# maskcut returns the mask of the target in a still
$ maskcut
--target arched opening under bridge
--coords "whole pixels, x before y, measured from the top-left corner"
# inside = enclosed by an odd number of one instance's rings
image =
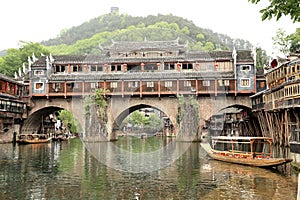
[[[235,104],[227,107],[223,108],[216,113],[213,114],[206,122],[205,128],[204,135],[207,134],[211,136],[221,136],[219,135],[228,136],[262,136],[262,133],[258,124],[258,119],[249,107],[242,105]]]
[[[145,104],[137,104],[129,107],[121,111],[119,115],[115,119],[113,125],[113,132],[117,132],[114,134],[122,135],[126,134],[137,135],[141,133],[144,134],[157,135],[161,135],[168,136],[175,135],[174,130],[174,123],[168,114],[156,107],[151,105]],[[143,119],[145,123],[138,126],[133,122],[136,121],[141,120],[141,124],[142,122]]]

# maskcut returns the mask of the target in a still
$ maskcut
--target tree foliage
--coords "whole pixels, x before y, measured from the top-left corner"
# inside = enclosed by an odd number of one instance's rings
[[[256,62],[257,62],[256,64],[257,68],[262,68],[265,66],[263,65],[268,65],[269,59],[269,58],[266,53],[266,51],[264,51],[261,47],[257,47],[256,50]]]
[[[73,133],[77,133],[81,132],[82,129],[78,121],[76,120],[71,112],[65,110],[61,110],[60,112],[59,110],[59,114],[58,118],[67,126],[68,130],[72,132]]]
[[[140,128],[144,127],[144,126],[146,123],[146,118],[142,113],[137,110],[135,111],[134,112],[130,114],[128,122],[129,123],[134,127],[138,127]]]
[[[292,34],[287,37],[288,42],[289,40],[290,46],[290,51],[293,52],[300,52],[300,28],[297,28],[295,33]]]
[[[288,36],[284,30],[280,28],[276,31],[276,35],[273,37],[272,37],[274,48],[278,50],[285,55],[287,55],[289,51],[289,48],[290,44],[289,46]]]
[[[14,72],[18,71],[19,68],[22,68],[23,63],[27,64],[28,66],[28,56],[32,56],[34,54],[37,58],[41,56],[41,54],[49,54],[49,52],[45,47],[38,43],[26,42],[22,41],[20,42],[20,46],[18,49],[12,48],[7,50],[6,56],[0,58],[0,73],[4,74],[13,78]]]
[[[163,121],[157,114],[150,114],[149,117],[146,118],[146,122],[145,127],[149,129],[151,129],[156,132],[159,131],[163,130],[162,129]]]
[[[136,110],[127,117],[123,122],[123,126],[127,125],[125,124],[130,124],[134,127],[139,128],[145,128],[149,130],[152,130],[153,132],[160,131],[162,130],[163,120],[156,114],[152,113],[148,116],[146,116],[142,113],[137,110]]]
[[[270,4],[268,6],[261,10],[260,11],[262,14],[262,20],[274,18],[276,18],[276,20],[279,20],[283,15],[287,16],[289,15],[291,19],[295,22],[300,22],[300,1],[298,0],[269,0],[270,2]],[[262,0],[247,0],[253,4],[257,4]]]
[[[120,41],[142,41],[146,38],[149,40],[170,40],[179,37],[182,42],[189,41],[192,50],[207,50],[217,46],[222,50],[232,49],[234,44],[238,50],[242,48],[246,45],[251,46],[250,42],[239,39],[236,39],[236,45],[234,43],[234,39],[224,34],[215,33],[209,29],[205,29],[198,27],[191,21],[172,15],[150,15],[146,17],[134,17],[129,15],[110,13],[97,17],[86,22],[81,25],[62,31],[59,37],[47,41],[43,41],[42,44],[49,46],[49,50],[54,54],[63,54],[70,53],[74,54],[91,53],[99,53],[98,45],[100,44],[104,46],[111,44],[111,40]],[[192,47],[196,45],[196,49]]]
[[[94,104],[97,106],[97,112],[98,116],[102,121],[106,121],[107,119],[106,111],[108,98],[103,94],[108,91],[103,90],[105,89],[100,88],[96,89],[95,93],[90,96],[86,96],[84,100],[84,104],[85,114],[86,116],[90,115],[90,106]]]

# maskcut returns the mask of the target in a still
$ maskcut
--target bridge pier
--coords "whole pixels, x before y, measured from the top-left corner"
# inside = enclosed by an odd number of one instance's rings
[[[119,130],[122,122],[129,114],[136,110],[143,108],[154,108],[160,111],[167,117],[169,118],[174,127],[174,133],[177,134],[178,132],[177,116],[178,110],[178,98],[174,97],[144,97],[142,98],[134,96],[127,97],[117,96],[112,96],[109,100],[106,112],[107,114],[107,123],[105,124],[106,134],[106,141],[117,140],[117,135],[115,130]],[[84,99],[81,95],[80,97],[66,98],[61,97],[46,99],[42,98],[34,100],[33,106],[28,115],[29,117],[24,123],[22,130],[36,126],[38,126],[42,117],[49,114],[62,109],[70,111],[79,122],[82,127],[86,126],[85,122]],[[247,96],[224,96],[220,95],[218,96],[198,96],[196,99],[199,106],[200,125],[198,134],[201,134],[202,129],[205,125],[205,121],[209,119],[213,115],[214,115],[224,108],[237,105],[242,105],[251,108],[251,99]],[[99,130],[105,128],[102,126],[95,129]],[[98,123],[95,120],[93,123]]]

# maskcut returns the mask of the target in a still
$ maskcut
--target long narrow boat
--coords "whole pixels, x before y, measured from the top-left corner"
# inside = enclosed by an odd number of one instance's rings
[[[50,137],[46,134],[19,134],[17,138],[17,142],[20,144],[31,144],[42,143],[46,143],[50,141],[51,141],[51,137]]]
[[[201,145],[211,158],[221,161],[238,164],[260,167],[272,167],[280,165],[291,162],[293,159],[285,158],[272,158],[272,138],[266,137],[236,137],[219,136],[215,137],[211,137],[213,149],[209,143],[201,143]]]

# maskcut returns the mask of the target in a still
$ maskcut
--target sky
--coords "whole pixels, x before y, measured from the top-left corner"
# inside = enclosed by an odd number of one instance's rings
[[[228,35],[233,38],[238,38],[250,41],[253,45],[261,47],[266,50],[270,56],[273,51],[273,42],[272,37],[276,36],[276,32],[280,27],[288,34],[294,33],[296,29],[300,27],[300,23],[293,23],[289,17],[282,17],[278,22],[274,19],[270,20],[262,21],[259,10],[268,4],[268,0],[263,0],[257,5],[249,3],[248,0],[198,0],[152,0],[148,1],[134,0],[87,0],[83,1],[75,0],[53,0],[49,1],[39,0],[11,0],[1,2],[0,13],[1,30],[0,41],[0,50],[18,47],[18,41],[40,42],[58,36],[61,30],[82,24],[84,22],[110,12],[110,8],[114,6],[119,7],[119,13],[134,16],[142,16],[162,14],[170,14],[181,17],[194,22],[194,24],[202,28],[208,28],[215,32]]]

